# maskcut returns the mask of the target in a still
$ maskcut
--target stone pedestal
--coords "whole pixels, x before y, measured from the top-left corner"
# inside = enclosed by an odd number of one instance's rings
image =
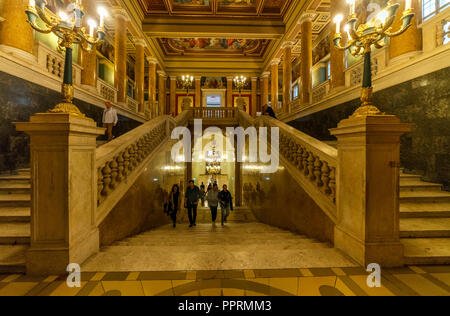
[[[403,265],[403,246],[400,242],[399,233],[399,174],[400,152],[400,136],[411,129],[411,125],[401,123],[397,117],[388,115],[352,117],[340,122],[337,128],[330,130],[338,139],[338,187],[337,198],[338,220],[335,230],[335,247],[342,250],[362,265],[366,266],[371,263],[377,263],[384,267],[394,267]]]
[[[99,237],[98,230],[95,224],[95,214],[97,194],[95,160],[96,142],[96,137],[105,133],[103,128],[97,128],[95,122],[89,119],[80,118],[64,114],[44,114],[33,115],[28,123],[16,123],[17,130],[25,132],[30,135],[31,143],[32,204],[31,211],[31,245],[26,257],[27,273],[31,275],[47,275],[64,273],[68,264],[73,263],[81,264],[90,256],[99,250]]]

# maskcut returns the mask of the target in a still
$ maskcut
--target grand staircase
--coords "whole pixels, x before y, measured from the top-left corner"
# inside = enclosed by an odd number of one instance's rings
[[[25,250],[29,247],[30,239],[30,206],[31,201],[30,192],[30,169],[21,169],[14,175],[0,175],[0,273],[25,273]]]
[[[401,172],[400,179],[400,234],[401,240],[405,247],[405,254],[406,264],[450,264],[450,192],[442,191],[442,185],[422,181],[421,176],[409,174]]]
[[[210,211],[204,208],[199,210],[197,226],[189,229],[184,209],[176,229],[169,225],[148,231],[115,243],[110,246],[102,248],[101,252],[89,259],[82,267],[82,271],[140,271],[216,270],[298,268],[325,267],[333,266],[340,267],[356,266],[356,264],[330,245],[284,230],[257,222],[251,211],[245,208],[238,208],[232,213],[225,227],[220,226],[220,216],[218,217],[216,226],[212,226]]]

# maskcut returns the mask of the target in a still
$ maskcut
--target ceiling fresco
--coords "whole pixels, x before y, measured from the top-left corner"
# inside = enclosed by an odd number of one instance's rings
[[[164,14],[171,15],[227,15],[235,17],[238,16],[246,16],[250,15],[261,16],[282,17],[290,5],[297,0],[138,0],[147,15],[160,15]]]
[[[271,40],[234,39],[208,38],[162,38],[157,40],[166,55],[199,55],[203,56],[208,55],[235,56],[238,55],[242,56],[257,57],[262,57],[266,50]]]

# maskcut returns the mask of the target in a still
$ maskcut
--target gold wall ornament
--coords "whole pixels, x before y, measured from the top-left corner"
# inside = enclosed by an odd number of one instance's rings
[[[341,23],[343,19],[343,15],[339,14],[334,17],[334,21],[336,24],[336,31],[333,41],[336,48],[342,50],[347,50],[354,56],[364,56],[364,67],[361,97],[362,105],[352,114],[355,116],[384,115],[372,102],[373,98],[371,56],[372,47],[381,48],[384,46],[386,38],[397,36],[405,32],[411,25],[411,20],[414,16],[410,0],[406,0],[406,4],[402,16],[402,25],[399,30],[393,32],[391,27],[394,21],[399,4],[394,3],[390,0],[385,8],[378,13],[375,17],[365,23],[361,23],[357,26],[359,20],[355,12],[355,0],[347,0],[350,9],[349,18],[343,29],[346,34],[347,39],[347,43],[341,44],[342,37],[341,32]]]
[[[72,72],[72,61],[73,45],[78,45],[85,51],[94,51],[99,43],[105,39],[104,20],[107,13],[105,9],[99,7],[100,21],[98,28],[96,22],[92,20],[88,20],[89,32],[87,32],[86,28],[81,26],[84,15],[82,4],[82,0],[71,1],[67,9],[68,12],[60,11],[57,15],[50,11],[46,8],[47,0],[29,0],[29,4],[25,12],[26,12],[30,26],[38,32],[46,34],[53,33],[58,37],[58,51],[65,54],[64,78],[62,85],[62,91],[63,102],[59,104],[53,109],[48,112],[53,113],[62,113],[85,118],[85,116],[72,102],[74,94]],[[45,28],[39,27],[36,23],[38,18],[45,24]],[[95,34],[95,28],[97,28],[97,33]]]

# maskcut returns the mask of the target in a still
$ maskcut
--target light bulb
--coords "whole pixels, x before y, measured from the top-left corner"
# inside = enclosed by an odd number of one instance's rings
[[[377,19],[382,23],[380,24],[384,25],[388,16],[388,12],[384,10],[383,10],[377,15]]]
[[[29,0],[29,6],[31,7],[35,7],[35,0]]]
[[[68,16],[65,12],[61,11],[59,11],[58,16],[59,14],[60,19],[65,22],[67,22],[68,18]]]
[[[339,14],[334,17],[333,22],[336,23],[336,33],[340,33],[340,26],[342,19],[343,21],[343,15],[341,14]]]
[[[90,30],[89,35],[92,39],[94,36],[94,30],[97,26],[97,24],[93,19],[89,19],[88,22],[89,28]]]
[[[350,29],[350,27],[347,23],[344,27],[344,31],[347,33],[348,39],[349,40],[350,40],[351,42],[352,38],[349,31]]]

